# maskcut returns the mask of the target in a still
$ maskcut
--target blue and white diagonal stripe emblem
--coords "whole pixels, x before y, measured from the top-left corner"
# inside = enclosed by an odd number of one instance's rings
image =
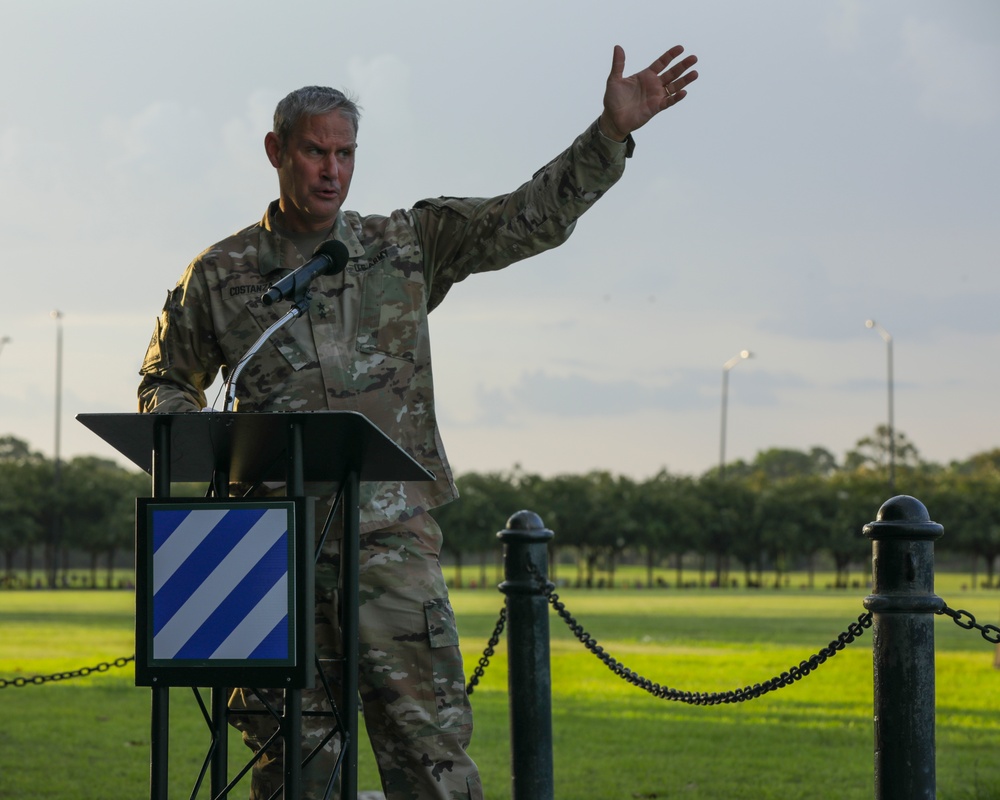
[[[152,657],[158,659],[289,659],[289,517],[287,508],[248,507],[153,510],[152,617],[153,630]]]

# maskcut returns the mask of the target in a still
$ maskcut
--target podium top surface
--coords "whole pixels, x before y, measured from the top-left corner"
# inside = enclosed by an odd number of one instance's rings
[[[302,430],[303,472],[305,481],[340,481],[350,469],[358,470],[362,481],[431,481],[435,477],[361,413],[349,411],[279,412],[212,412],[165,413],[112,413],[79,414],[76,419],[148,474],[152,472],[154,449],[164,436],[170,451],[170,481],[175,482],[209,482],[216,470],[228,470],[230,480],[239,482],[282,481],[287,477],[289,432],[297,425]]]

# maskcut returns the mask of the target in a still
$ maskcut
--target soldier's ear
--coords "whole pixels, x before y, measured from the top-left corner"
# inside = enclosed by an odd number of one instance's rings
[[[276,168],[280,167],[281,162],[282,148],[281,144],[277,136],[274,132],[269,132],[265,135],[264,142],[265,151],[272,166]]]

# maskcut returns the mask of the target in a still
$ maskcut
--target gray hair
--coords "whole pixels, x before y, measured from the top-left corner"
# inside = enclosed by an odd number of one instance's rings
[[[278,103],[274,113],[273,131],[283,147],[295,125],[303,118],[320,115],[334,111],[341,111],[351,122],[357,135],[360,118],[360,109],[356,102],[342,92],[328,87],[310,86],[301,88],[290,93]]]

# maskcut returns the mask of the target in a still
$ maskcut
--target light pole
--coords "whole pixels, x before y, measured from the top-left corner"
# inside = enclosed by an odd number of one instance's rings
[[[60,492],[61,476],[61,417],[63,334],[62,324],[63,312],[54,309],[50,315],[56,322],[57,329],[56,342],[55,414],[54,459],[52,521],[50,536],[50,572],[48,579],[50,588],[55,588],[56,584],[59,540],[60,536],[61,510]]]
[[[890,333],[881,325],[871,318],[864,323],[867,328],[876,330],[885,342],[887,350],[888,414],[889,456],[889,486],[890,492],[894,492],[895,486],[895,442],[894,419],[893,378],[893,339]]]
[[[725,467],[725,454],[726,438],[729,371],[741,361],[752,357],[752,353],[747,350],[743,350],[738,354],[727,361],[723,364],[722,383],[721,416],[719,471],[720,480],[724,477]]]

